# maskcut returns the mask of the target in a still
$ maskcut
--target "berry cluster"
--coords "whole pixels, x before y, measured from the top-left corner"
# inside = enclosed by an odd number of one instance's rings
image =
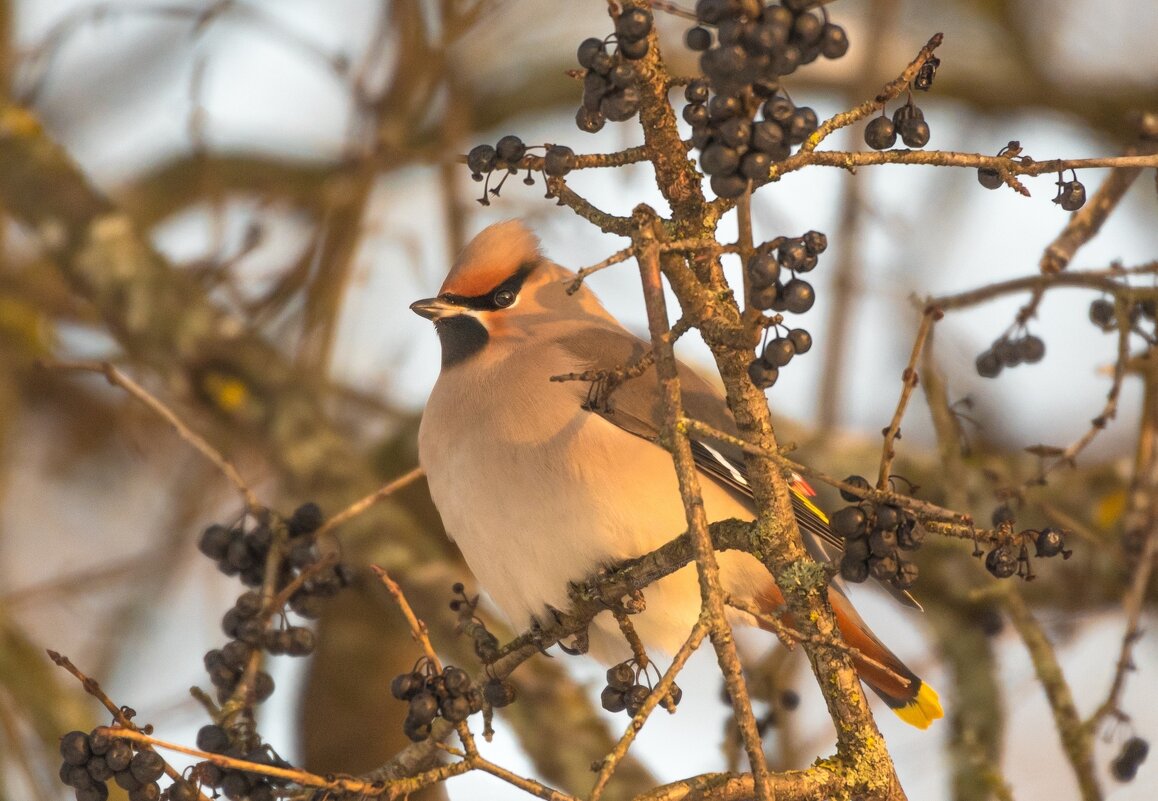
[[[1147,741],[1137,736],[1132,736],[1124,743],[1120,752],[1111,763],[1111,773],[1116,780],[1122,782],[1129,782],[1134,779],[1139,768],[1148,755],[1149,745]]]
[[[717,196],[728,198],[739,197],[753,181],[758,184],[767,180],[771,165],[788,157],[791,147],[803,143],[818,127],[817,115],[810,107],[797,107],[781,90],[780,78],[823,56],[834,60],[846,54],[849,44],[845,29],[828,21],[823,8],[820,16],[805,9],[776,4],[765,5],[754,17],[748,15],[742,4],[731,0],[699,0],[695,9],[697,24],[686,32],[685,42],[690,49],[701,53],[700,65],[704,78],[691,81],[685,90],[684,120],[692,127],[692,145],[702,150],[700,164]],[[755,119],[758,110],[762,119]]]
[[[810,231],[801,237],[791,238],[780,237],[760,245],[748,260],[746,268],[750,290],[748,303],[757,309],[798,314],[807,312],[815,303],[815,291],[810,283],[798,277],[798,273],[808,273],[816,267],[819,255],[827,249],[827,237],[818,231]],[[806,353],[812,346],[812,335],[804,328],[785,329],[785,333],[781,335],[777,324],[776,336],[766,341],[759,356],[749,365],[748,376],[758,388],[765,389],[772,386],[778,379],[779,371],[796,355]],[[791,274],[788,280],[784,280],[784,272]]]
[[[411,672],[397,675],[391,683],[391,692],[394,697],[409,703],[409,709],[403,724],[403,731],[410,740],[417,742],[425,741],[431,734],[433,721],[440,716],[452,724],[464,721],[469,715],[482,710],[484,699],[493,706],[502,706],[514,700],[514,691],[511,685],[499,682],[508,691],[497,692],[490,689],[490,681],[481,689],[473,684],[469,674],[460,668],[449,666],[439,672],[430,660],[422,658]]]
[[[1052,202],[1060,206],[1064,211],[1076,211],[1084,205],[1086,200],[1086,191],[1084,186],[1076,177],[1076,173],[1071,169],[1071,180],[1065,182],[1060,174],[1057,183],[1058,191]]]
[[[994,341],[991,347],[980,354],[975,361],[976,370],[981,377],[996,378],[1005,367],[1014,367],[1020,364],[1030,364],[1040,362],[1045,353],[1045,344],[1041,338],[1024,332],[1021,336],[1011,338],[1007,333]]]
[[[638,84],[638,74],[632,62],[645,57],[649,48],[648,39],[653,23],[651,14],[646,9],[634,8],[623,12],[615,21],[616,48],[613,54],[607,51],[607,41],[593,37],[585,39],[578,47],[577,60],[585,71],[582,103],[576,114],[576,124],[582,132],[595,133],[602,129],[606,121],[621,122],[631,119],[638,113],[641,99]]]
[[[477,202],[487,207],[490,203],[488,195],[498,196],[508,176],[517,173],[528,148],[518,136],[508,135],[501,138],[494,147],[485,143],[475,147],[467,154],[467,164],[474,181],[485,181],[482,195]],[[497,170],[504,170],[503,175],[496,187],[490,187],[490,175]],[[523,182],[528,185],[533,184],[529,168],[527,175]]]
[[[280,592],[307,570],[312,572],[289,597],[288,608],[303,618],[317,618],[323,598],[331,597],[351,582],[352,576],[347,566],[341,563],[318,571],[319,554],[315,534],[324,520],[317,504],[307,503],[297,508],[285,523],[285,540],[275,545],[274,522],[269,514],[260,515],[247,530],[247,517],[230,529],[214,523],[202,533],[199,544],[202,553],[218,562],[219,568],[228,575],[239,575],[246,585],[256,587],[264,583],[271,550],[276,547],[281,558],[276,560],[274,590]],[[310,628],[285,624],[284,610],[266,609],[262,594],[254,589],[241,594],[222,618],[222,629],[231,640],[219,649],[205,653],[204,665],[222,703],[233,693],[255,651],[261,648],[273,655],[306,656],[314,651],[315,637]],[[259,670],[253,675],[253,697],[258,703],[265,700],[273,693],[274,683],[267,672]]]
[[[1017,534],[1012,538],[993,547],[985,556],[985,567],[995,578],[1007,578],[1017,575],[1027,580],[1034,578],[1029,561],[1028,542],[1034,542],[1036,557],[1047,558],[1060,555],[1067,560],[1073,552],[1065,548],[1065,535],[1061,529],[1047,527],[1041,530],[1027,529]],[[1012,526],[1012,521],[1003,511],[1003,506],[994,513],[995,525],[999,527]],[[981,556],[981,552],[978,548],[974,555]],[[998,512],[1003,512],[999,523]]]
[[[288,780],[231,769],[224,769],[210,762],[202,762],[195,766],[190,776],[204,786],[219,789],[228,799],[254,801],[273,801],[278,794],[277,790],[287,784]],[[232,742],[227,731],[221,726],[211,724],[202,727],[198,732],[196,742],[198,749],[209,753],[218,754],[261,765],[290,769],[292,765],[277,755],[267,745],[247,748]],[[169,801],[187,801],[174,796]]]
[[[160,755],[149,749],[135,750],[129,741],[115,738],[100,729],[95,729],[91,732],[72,731],[61,737],[59,749],[62,760],[59,776],[63,783],[73,788],[77,801],[105,801],[109,794],[107,782],[111,780],[127,792],[130,801],[157,801],[162,796],[158,781],[164,773],[165,763]]]
[[[911,588],[916,580],[919,572],[916,564],[905,557],[902,551],[915,551],[923,542],[926,532],[911,512],[896,506],[863,500],[853,493],[841,490],[842,498],[857,505],[844,507],[833,514],[830,523],[831,530],[846,541],[840,565],[840,573],[846,580],[856,583],[864,582],[870,575],[877,580],[890,583],[902,591]],[[866,490],[872,486],[863,476],[853,475],[845,479],[845,483]]]
[[[892,148],[896,143],[898,135],[907,148],[922,148],[930,141],[930,128],[924,117],[923,111],[915,104],[910,96],[906,104],[896,109],[891,118],[884,114],[870,121],[864,130],[864,140],[867,146],[876,150],[886,150]]]
[[[653,691],[646,670],[637,666],[636,661],[632,659],[615,665],[609,668],[606,673],[607,684],[601,693],[601,705],[605,710],[614,713],[626,710],[629,715],[635,717]],[[671,709],[678,705],[682,698],[682,689],[673,682],[665,699]]]

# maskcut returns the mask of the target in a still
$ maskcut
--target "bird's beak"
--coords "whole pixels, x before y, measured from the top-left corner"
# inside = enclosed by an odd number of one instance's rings
[[[457,306],[443,299],[437,297],[417,300],[409,306],[416,314],[433,321],[462,312]]]

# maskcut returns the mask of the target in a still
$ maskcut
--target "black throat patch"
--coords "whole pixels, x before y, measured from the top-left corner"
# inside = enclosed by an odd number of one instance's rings
[[[481,322],[471,315],[461,314],[442,318],[436,321],[435,327],[440,339],[442,354],[442,367],[445,368],[462,362],[478,352],[487,344],[489,337],[487,330]]]

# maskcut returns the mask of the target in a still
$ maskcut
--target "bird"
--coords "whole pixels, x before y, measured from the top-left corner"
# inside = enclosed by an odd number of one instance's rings
[[[619,385],[601,403],[589,403],[590,384],[551,379],[566,374],[620,368],[644,354],[650,346],[619,323],[584,283],[575,288],[577,274],[545,257],[536,234],[515,218],[485,227],[459,254],[435,297],[414,301],[410,310],[433,322],[441,347],[441,367],[422,416],[418,436],[419,460],[441,520],[481,587],[515,627],[522,629],[569,605],[568,585],[586,580],[620,562],[651,552],[681,534],[687,527],[672,456],[660,443],[661,396],[653,368]],[[853,655],[859,678],[905,721],[923,730],[943,714],[937,694],[885,646],[863,620],[835,581],[828,593],[844,640],[875,662]],[[700,592],[693,563],[643,589],[645,608],[630,619],[643,646],[670,655],[678,649],[700,614]],[[693,444],[708,521],[756,518],[756,509],[739,449],[695,440]],[[748,553],[734,550],[717,553],[724,590],[772,615],[782,611],[783,597],[765,566]],[[737,430],[721,392],[682,362],[677,366],[687,414],[733,434]],[[610,612],[594,617],[588,634],[591,653],[611,665],[632,653]],[[822,511],[797,487],[793,496],[797,519],[819,555],[825,554],[816,537],[839,546]],[[752,625],[754,617],[729,609],[733,622]]]

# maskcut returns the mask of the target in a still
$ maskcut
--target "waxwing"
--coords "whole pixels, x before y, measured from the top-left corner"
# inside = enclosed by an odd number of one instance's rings
[[[521,221],[507,221],[485,228],[460,254],[436,297],[414,302],[410,309],[433,322],[442,348],[441,370],[425,410],[419,433],[419,456],[442,521],[483,589],[519,630],[568,604],[568,583],[582,581],[613,564],[655,550],[687,529],[672,458],[659,444],[660,394],[653,369],[619,385],[604,403],[588,404],[589,383],[551,380],[556,375],[622,367],[645,352],[649,345],[620,326],[585,285],[569,292],[577,275],[544,257],[537,239]],[[871,660],[853,659],[860,676],[904,721],[924,729],[943,714],[936,694],[873,634],[835,584],[829,594],[843,638]],[[645,647],[670,654],[683,642],[699,615],[700,596],[693,564],[645,588],[646,609],[631,618]],[[708,521],[755,518],[740,451],[698,441],[694,446]],[[779,612],[784,599],[764,566],[747,552],[718,553],[724,590],[771,613]],[[726,432],[736,431],[721,393],[681,363],[680,375],[686,413]],[[629,658],[630,650],[610,612],[595,617],[589,633],[592,653],[610,663]],[[839,545],[821,511],[800,492],[793,498],[800,527],[813,538]],[[736,611],[734,622],[752,624],[754,619]]]

